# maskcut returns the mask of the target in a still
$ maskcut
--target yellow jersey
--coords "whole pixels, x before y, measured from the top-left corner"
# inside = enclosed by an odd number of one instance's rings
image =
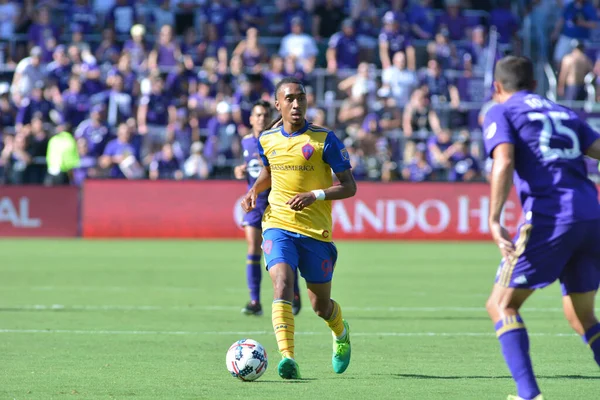
[[[300,211],[293,210],[285,203],[297,194],[314,190],[329,188],[333,182],[332,172],[339,173],[351,168],[348,153],[343,144],[331,130],[305,122],[304,128],[292,133],[287,133],[282,126],[263,132],[259,138],[259,153],[265,166],[269,166],[271,171],[271,191],[269,195],[269,205],[264,213],[262,223],[263,231],[273,227],[297,233],[326,242],[332,242],[332,211],[331,200],[317,201]]]

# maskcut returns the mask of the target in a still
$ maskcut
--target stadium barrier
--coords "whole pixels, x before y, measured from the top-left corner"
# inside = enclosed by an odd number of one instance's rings
[[[0,237],[75,237],[79,235],[79,188],[71,187],[16,186],[2,186],[0,190]]]
[[[158,181],[91,181],[86,182],[83,190],[82,213],[82,235],[89,238],[244,238],[240,224],[243,214],[240,201],[246,190],[244,182],[226,181]],[[372,239],[387,240],[408,239],[431,240],[490,240],[488,225],[489,189],[488,184],[432,183],[376,183],[360,182],[358,194],[353,198],[333,203],[334,228],[333,239]],[[504,211],[504,222],[509,230],[515,232],[521,218],[519,203],[516,194],[512,192]]]

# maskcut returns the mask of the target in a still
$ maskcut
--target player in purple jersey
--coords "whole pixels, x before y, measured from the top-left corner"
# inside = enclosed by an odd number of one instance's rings
[[[242,310],[242,313],[249,315],[263,315],[260,299],[261,267],[262,217],[268,205],[269,190],[260,194],[257,198],[256,207],[245,215],[243,221],[248,247],[248,251],[246,263],[247,282],[250,293],[250,300]],[[248,189],[252,188],[262,169],[262,162],[259,155],[258,139],[271,119],[271,108],[268,102],[260,100],[253,105],[250,117],[250,123],[252,127],[252,133],[245,136],[242,140],[242,148],[244,160],[244,164],[235,167],[234,172],[236,179],[246,179],[248,183]],[[297,272],[296,273],[294,292],[294,299],[292,303],[292,311],[294,315],[298,314],[301,308]]]
[[[534,94],[535,86],[533,64],[527,58],[510,56],[499,61],[496,66],[494,82],[496,105],[489,110],[484,121],[485,149],[493,159],[489,221],[491,233],[503,256],[496,278],[495,284],[486,306],[495,328],[505,360],[516,383],[518,394],[508,399],[543,399],[535,377],[529,352],[529,339],[523,320],[519,314],[520,307],[535,290],[549,285],[558,279],[562,287],[564,313],[570,324],[592,351],[596,362],[600,365],[600,324],[594,314],[595,295],[600,283],[600,210],[597,188],[587,177],[584,155],[600,160],[600,135],[594,131],[571,110]],[[502,210],[513,183],[513,178],[526,217],[513,242],[501,222]]]

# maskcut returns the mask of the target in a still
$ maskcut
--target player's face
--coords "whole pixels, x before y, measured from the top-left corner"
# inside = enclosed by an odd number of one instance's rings
[[[250,118],[250,123],[255,133],[260,133],[265,129],[267,122],[269,118],[268,111],[264,107],[260,106],[255,106],[252,111]]]
[[[299,125],[303,123],[305,117],[307,106],[307,100],[305,91],[303,86],[295,83],[291,83],[289,84],[284,84],[280,89],[278,93],[278,97],[275,104],[277,109],[281,114],[284,121],[288,121],[295,125]]]

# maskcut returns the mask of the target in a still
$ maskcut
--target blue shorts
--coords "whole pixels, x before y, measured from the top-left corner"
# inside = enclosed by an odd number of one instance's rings
[[[280,229],[271,228],[263,232],[263,241],[262,245],[267,271],[276,264],[281,263],[285,263],[291,266],[294,272],[299,269],[301,276],[309,283],[326,283],[332,280],[333,273],[337,258],[337,250],[335,246],[332,242],[325,242],[299,234]]]
[[[496,277],[496,283],[506,287],[516,288],[535,289],[546,287],[558,279],[561,284],[563,295],[571,293],[582,293],[598,290],[600,283],[600,220],[591,220],[568,224],[549,226],[534,226],[528,222],[522,225],[514,241],[518,257],[511,263],[502,261]]]
[[[245,214],[243,218],[242,225],[244,227],[249,226],[254,227],[260,230],[262,229],[262,218],[266,207],[264,208],[256,208]]]

